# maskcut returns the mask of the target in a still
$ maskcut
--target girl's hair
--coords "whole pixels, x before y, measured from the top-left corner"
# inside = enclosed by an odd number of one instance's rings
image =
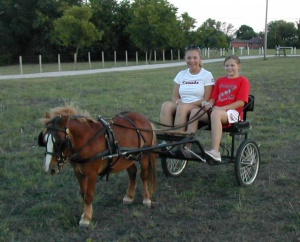
[[[200,59],[199,67],[200,65],[201,69],[203,67],[202,60],[201,50],[198,46],[194,45],[189,45],[191,46],[187,46],[185,49],[185,54],[189,51],[194,50],[198,52]]]
[[[240,60],[238,56],[234,55],[229,55],[231,56],[227,56],[224,61],[224,65],[226,61],[230,59],[231,59],[235,60],[236,64],[240,64]]]

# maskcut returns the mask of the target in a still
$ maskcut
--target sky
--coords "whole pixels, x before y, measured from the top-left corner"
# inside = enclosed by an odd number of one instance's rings
[[[246,25],[252,27],[255,32],[264,32],[265,28],[266,12],[266,0],[252,0],[248,1],[244,0],[205,0],[207,1],[199,0],[168,0],[168,2],[178,8],[178,15],[187,12],[189,16],[194,18],[197,22],[196,26],[198,27],[209,18],[213,19],[220,22],[226,22],[227,24],[231,23],[236,30],[242,25]],[[284,20],[287,22],[299,22],[300,16],[300,0],[268,0],[268,6],[267,23],[278,20]]]

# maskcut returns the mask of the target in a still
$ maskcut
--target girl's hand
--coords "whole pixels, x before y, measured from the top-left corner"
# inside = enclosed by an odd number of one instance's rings
[[[204,107],[205,110],[208,110],[212,108],[212,106],[209,102],[205,101],[203,101],[201,105],[203,107]]]

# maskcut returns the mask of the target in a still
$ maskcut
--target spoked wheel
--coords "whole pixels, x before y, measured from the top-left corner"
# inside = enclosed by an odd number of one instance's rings
[[[172,158],[161,157],[161,162],[162,168],[166,176],[177,177],[181,175],[186,167],[188,162],[187,160]]]
[[[260,152],[258,146],[254,141],[250,140],[244,140],[240,145],[237,151],[235,162],[235,176],[239,186],[248,186],[252,184],[255,180],[258,174],[260,163]]]

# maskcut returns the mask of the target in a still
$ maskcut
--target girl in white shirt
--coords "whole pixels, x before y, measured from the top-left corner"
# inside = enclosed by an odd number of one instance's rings
[[[162,104],[160,115],[160,122],[165,125],[165,128],[169,128],[173,126],[181,126],[176,130],[182,131],[186,130],[185,122],[186,124],[191,110],[197,107],[201,107],[203,101],[209,101],[215,82],[212,73],[204,69],[202,65],[201,54],[200,48],[196,46],[190,46],[185,49],[185,60],[187,64],[188,68],[179,72],[174,79],[175,85],[174,85],[172,101],[167,101]]]

